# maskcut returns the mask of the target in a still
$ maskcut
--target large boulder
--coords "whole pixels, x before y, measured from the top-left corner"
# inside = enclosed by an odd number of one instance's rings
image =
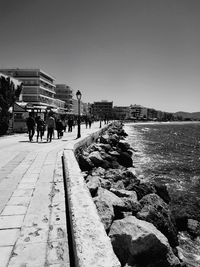
[[[169,242],[172,247],[176,247],[178,244],[177,230],[175,226],[175,222],[172,216],[168,206],[159,196],[153,193],[145,196],[138,202],[142,205],[142,209],[137,213],[136,217],[139,219],[147,221],[151,223],[160,231],[167,237]]]
[[[136,202],[137,200],[137,195],[135,191],[130,191],[122,189],[118,189],[112,188],[109,190],[116,195],[121,198],[124,197],[126,197],[134,199]]]
[[[110,190],[110,189],[112,185],[110,181],[108,180],[107,180],[100,178],[101,187],[105,189]]]
[[[112,223],[114,217],[114,213],[113,206],[107,203],[107,202],[97,198],[94,201],[95,204],[100,218],[103,224],[106,231],[108,231],[109,230]]]
[[[138,202],[136,193],[133,191],[129,191],[121,189],[116,189],[112,187],[110,190],[113,193],[120,197],[123,202],[124,202],[124,206],[120,209],[118,208],[114,208],[115,216],[116,219],[120,219],[125,217],[126,215],[127,217],[127,212],[129,212],[129,215],[134,215],[141,210],[142,207],[139,202]]]
[[[106,151],[104,152],[109,152],[111,149],[111,145],[109,144],[105,144],[99,143],[99,146],[104,150]]]
[[[118,180],[120,181],[114,182],[113,181],[112,186],[114,189],[118,189],[121,190],[119,189],[124,190],[125,189],[124,184],[122,180]]]
[[[105,134],[101,136],[100,135],[99,142],[103,144],[108,144],[109,142],[108,143],[109,137],[109,135],[107,134]]]
[[[196,220],[192,219],[188,219],[187,225],[187,229],[190,234],[195,237],[200,236],[200,222],[199,222]]]
[[[136,183],[138,184],[133,183],[129,183],[128,187],[127,185],[126,188],[128,190],[134,190],[137,194],[139,200],[144,197],[144,196],[152,193],[156,193],[155,187],[150,183],[148,182],[142,182],[140,183]]]
[[[113,157],[119,157],[120,155],[120,153],[116,151],[109,151],[109,154]]]
[[[100,185],[101,185],[99,177],[95,176],[93,176],[89,175],[86,180],[86,184],[90,192],[92,197],[94,197],[96,194]]]
[[[119,136],[116,134],[112,134],[114,135],[109,136],[108,143],[112,146],[116,146],[118,144],[119,140]]]
[[[119,148],[123,151],[125,152],[126,151],[129,149],[130,149],[130,144],[127,142],[123,140],[120,140],[118,143],[118,148]]]
[[[78,157],[78,161],[80,169],[83,171],[89,171],[93,169],[94,168],[94,164],[92,162],[89,158],[82,155],[79,155]]]
[[[112,205],[114,207],[124,207],[124,202],[118,197],[114,194],[108,190],[101,188],[99,188],[98,191],[97,196],[94,198],[97,199],[104,201],[109,205]]]
[[[160,266],[171,267],[180,266],[180,263],[178,259],[173,253],[171,248],[168,243],[167,238],[150,223],[140,220],[133,216],[129,216],[121,220],[117,220],[113,222],[110,229],[109,236],[111,240],[113,247],[115,253],[123,266]]]
[[[171,197],[170,196],[166,185],[164,184],[159,183],[155,183],[154,185],[155,191],[156,189],[156,194],[160,196],[167,204],[171,201]]]
[[[121,165],[128,168],[128,167],[132,167],[133,165],[133,161],[131,156],[126,152],[122,152],[117,159],[120,165]]]
[[[100,167],[96,168],[95,167],[92,171],[91,175],[94,176],[98,176],[103,177],[105,173],[106,172],[104,168]]]
[[[136,177],[131,167],[129,171],[129,169],[127,169],[123,171],[121,176],[124,184],[125,186],[128,190],[132,190],[134,191],[133,189],[135,185],[139,185],[140,184],[140,180]]]
[[[107,170],[104,175],[104,179],[107,179],[111,181],[116,182],[120,180],[122,180],[122,171],[119,169],[109,169],[111,170]]]
[[[90,152],[89,159],[94,165],[96,167],[102,166],[104,162],[104,160],[103,160],[99,151],[93,151],[91,154]]]

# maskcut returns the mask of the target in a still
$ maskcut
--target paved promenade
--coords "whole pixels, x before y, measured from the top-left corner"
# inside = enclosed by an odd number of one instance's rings
[[[33,142],[29,143],[27,134],[18,134],[11,136],[0,137],[0,267],[40,267],[49,266],[53,267],[64,266],[70,266],[69,261],[66,224],[65,205],[61,157],[66,144],[72,140],[76,139],[77,133],[77,128],[74,128],[72,133],[65,132],[63,138],[58,140],[55,133],[55,139],[50,143],[46,143],[46,135],[43,142],[36,143],[36,136]],[[99,123],[94,123],[90,129],[86,129],[85,125],[81,125],[81,129],[82,137],[99,130]]]

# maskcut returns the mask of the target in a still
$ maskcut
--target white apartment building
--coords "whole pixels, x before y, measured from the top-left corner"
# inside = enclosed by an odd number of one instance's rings
[[[15,78],[22,82],[23,88],[20,97],[18,101],[27,103],[37,109],[44,110],[48,108],[51,109],[55,109],[60,108],[64,110],[65,108],[65,102],[61,100],[55,98],[55,93],[56,95],[55,89],[56,87],[54,83],[55,78],[51,75],[38,68],[31,69],[11,68],[6,69],[0,69],[2,73]]]
[[[147,118],[147,108],[140,105],[139,105],[133,104],[135,105],[130,105],[130,107],[129,118],[136,119],[142,119]]]

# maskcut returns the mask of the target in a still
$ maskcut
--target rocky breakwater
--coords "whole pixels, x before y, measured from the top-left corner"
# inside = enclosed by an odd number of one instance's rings
[[[76,155],[80,167],[84,175],[85,180],[107,234],[110,238],[114,251],[118,258],[122,266],[131,267],[151,267],[186,266],[178,257],[177,249],[178,243],[176,224],[169,208],[170,198],[166,187],[162,185],[145,182],[137,178],[135,174],[132,158],[134,150],[125,140],[126,134],[123,129],[123,124],[116,123],[94,143],[85,149],[80,149]]]

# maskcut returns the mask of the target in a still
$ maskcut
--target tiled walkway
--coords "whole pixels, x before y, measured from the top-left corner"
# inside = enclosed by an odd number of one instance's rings
[[[75,128],[72,133],[65,133],[61,140],[54,139],[50,144],[45,141],[37,143],[29,143],[27,134],[22,134],[0,138],[0,267],[18,267],[69,266],[69,261],[67,237],[65,207],[64,191],[63,182],[61,157],[64,148],[67,143],[76,138],[77,132]],[[91,129],[86,129],[82,125],[82,136],[87,135],[99,129],[99,124],[94,124]]]

